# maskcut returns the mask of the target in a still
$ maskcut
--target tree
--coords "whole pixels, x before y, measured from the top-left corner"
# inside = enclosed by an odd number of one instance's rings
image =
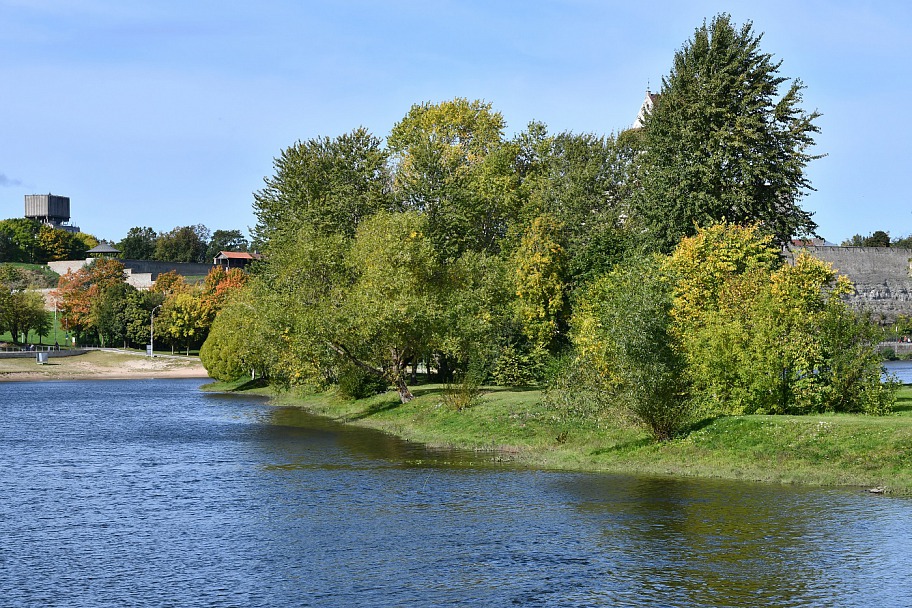
[[[543,215],[533,221],[513,256],[516,313],[524,333],[537,349],[548,351],[566,327],[567,302],[565,298],[564,269],[564,251],[560,235],[564,226],[551,216]]]
[[[154,292],[160,293],[166,296],[174,293],[187,291],[189,288],[183,276],[179,274],[175,269],[158,275],[151,289]]]
[[[851,238],[844,240],[841,244],[841,246],[846,247],[858,247],[863,246],[864,237],[859,234],[854,234]]]
[[[210,238],[209,231],[203,224],[192,226],[176,227],[170,231],[159,236],[155,244],[155,259],[161,261],[199,263],[205,263],[207,248]]]
[[[284,150],[274,161],[275,175],[264,179],[265,187],[254,195],[254,210],[258,220],[253,234],[259,243],[267,245],[277,232],[286,232],[292,239],[301,225],[310,225],[319,234],[339,233],[351,237],[363,220],[380,210],[391,209],[387,153],[382,149],[380,140],[363,128],[358,128],[350,133],[334,138],[323,137],[300,142]]]
[[[126,338],[128,343],[137,346],[148,344],[151,328],[151,319],[152,311],[158,306],[163,304],[165,295],[161,292],[151,290],[147,291],[135,290],[128,292],[124,310],[124,316],[126,323]]]
[[[154,258],[156,251],[156,242],[158,237],[155,231],[149,227],[131,227],[124,238],[116,246],[121,250],[121,254],[124,259],[145,260],[150,260]]]
[[[339,308],[327,344],[335,353],[352,364],[376,375],[383,376],[396,387],[403,404],[414,397],[407,386],[406,363],[428,349],[434,337],[441,314],[441,301],[435,278],[435,254],[424,232],[426,225],[424,218],[413,212],[401,213],[378,213],[360,226],[347,257],[354,280]]]
[[[74,239],[73,244],[73,248],[70,253],[70,259],[84,259],[87,251],[99,245],[99,241],[98,238],[91,234],[80,232],[78,232],[73,235]]]
[[[34,331],[40,336],[46,336],[52,325],[44,308],[44,298],[40,293],[26,289],[26,274],[21,269],[13,267],[3,267],[0,271],[0,331],[9,331],[14,343],[19,344],[21,335],[23,343],[27,339],[29,331]]]
[[[279,344],[278,359],[270,369],[270,376],[278,383],[318,385],[335,380],[343,368],[353,366],[395,385],[403,403],[413,398],[405,377],[407,363],[430,349],[442,318],[441,303],[443,298],[437,278],[434,252],[424,232],[426,219],[415,212],[397,213],[379,212],[362,222],[353,240],[339,234],[320,234],[313,225],[301,225],[295,239],[274,239],[265,262],[257,271],[255,309]]]
[[[633,241],[629,227],[631,181],[629,174],[635,154],[624,138],[609,138],[586,134],[561,133],[553,136],[547,134],[545,125],[533,123],[518,138],[520,167],[523,195],[526,199],[517,232],[527,231],[529,222],[544,214],[550,215],[562,223],[569,287],[573,287],[608,271],[620,260]]]
[[[858,234],[842,242],[841,246],[858,247],[890,247],[892,245],[899,247],[904,247],[908,245],[902,242],[902,239],[898,239],[892,242],[888,232],[879,230],[869,234],[866,238]]]
[[[13,262],[36,263],[43,255],[37,239],[42,224],[35,220],[23,218],[15,218],[0,221],[0,240],[3,244],[5,258],[0,261]]]
[[[95,302],[99,295],[109,289],[125,282],[124,265],[117,260],[106,258],[97,258],[89,265],[68,273],[60,277],[58,287],[52,294],[62,314],[62,321],[80,340],[97,333],[96,319],[93,308]]]
[[[912,248],[912,235],[902,237],[898,237],[892,240],[891,246],[898,248]]]
[[[91,303],[92,323],[96,330],[101,346],[105,347],[116,343],[124,343],[126,339],[126,330],[127,322],[125,311],[129,292],[136,289],[125,283],[118,283],[98,292],[93,299]]]
[[[231,381],[248,374],[252,376],[267,376],[275,359],[276,345],[281,342],[275,334],[275,325],[269,322],[267,312],[259,298],[263,293],[256,293],[263,285],[249,285],[232,293],[216,317],[206,340],[200,350],[200,359],[211,377],[224,381]]]
[[[771,237],[761,235],[758,228],[719,224],[684,239],[663,264],[672,281],[672,335],[686,363],[685,372],[704,415],[854,411],[885,413],[892,402],[892,388],[881,384],[881,369],[876,347],[883,334],[866,318],[855,315],[839,297],[852,289],[846,278],[838,276],[832,267],[802,251],[792,265],[779,265]]]
[[[616,398],[618,403],[659,440],[667,440],[673,437],[691,417],[692,409],[684,367],[684,360],[676,350],[671,332],[671,294],[658,260],[647,256],[619,265],[614,271],[595,280],[584,292],[572,319],[573,336],[578,358],[577,364],[594,368],[599,376],[600,388]]]
[[[810,154],[818,112],[806,113],[801,108],[803,85],[798,79],[790,83],[778,73],[781,63],[759,49],[762,36],[754,33],[750,21],[738,29],[725,13],[702,25],[675,56],[672,70],[662,81],[662,87],[652,112],[646,116],[643,129],[644,151],[638,160],[641,189],[637,195],[637,214],[644,224],[653,248],[669,252],[682,237],[694,234],[697,226],[707,226],[723,220],[745,225],[757,223],[781,245],[797,234],[812,234],[816,228],[810,214],[797,205],[811,186],[804,169],[811,160],[819,157]]]
[[[772,270],[780,264],[775,248],[771,246],[772,236],[761,234],[758,225],[745,227],[727,223],[720,223],[697,231],[696,235],[683,239],[663,264],[663,268],[671,276],[674,283],[673,291],[674,307],[671,313],[678,328],[687,328],[700,322],[706,312],[716,308],[720,298],[729,287],[726,282],[729,277],[749,273],[755,270]]]
[[[201,345],[205,339],[212,321],[212,312],[199,295],[188,292],[179,292],[171,295],[165,299],[158,317],[160,332],[170,338],[171,343],[185,346],[188,356],[191,346],[195,345]]]
[[[226,271],[220,267],[213,267],[207,275],[202,286],[202,297],[208,301],[207,305],[217,312],[229,297],[235,292],[243,288],[248,279],[247,273],[238,268],[233,268]]]
[[[401,121],[393,127],[387,142],[395,168],[394,181],[395,195],[405,207],[419,212],[427,216],[427,235],[441,259],[454,260],[467,250],[496,253],[510,221],[516,215],[519,199],[517,195],[518,179],[515,171],[516,147],[505,142],[503,138],[504,121],[501,113],[492,111],[491,104],[458,98],[437,104],[415,104]]]

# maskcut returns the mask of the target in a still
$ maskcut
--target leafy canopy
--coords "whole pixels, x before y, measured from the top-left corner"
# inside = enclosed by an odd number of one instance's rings
[[[757,223],[781,245],[797,234],[811,234],[817,228],[810,215],[797,204],[811,187],[804,168],[816,157],[808,152],[819,129],[814,122],[820,114],[801,110],[803,84],[798,79],[790,83],[778,73],[782,62],[760,49],[762,34],[755,34],[750,22],[738,28],[725,13],[696,29],[693,37],[675,54],[673,68],[665,78],[652,112],[646,116],[643,129],[644,152],[639,160],[639,176],[643,186],[637,197],[637,211],[648,229],[652,245],[662,251],[670,251],[683,236],[694,235],[697,226],[706,226],[725,220],[745,226]]]

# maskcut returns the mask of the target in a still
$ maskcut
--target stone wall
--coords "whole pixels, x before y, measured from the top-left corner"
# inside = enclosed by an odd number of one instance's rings
[[[912,259],[912,249],[877,247],[797,247],[784,253],[788,262],[793,263],[796,253],[803,250],[817,258],[830,263],[841,274],[848,276],[855,286],[855,293],[849,296],[848,301],[854,308],[870,310],[885,322],[891,322],[900,314],[912,317],[912,277],[910,277],[910,259]]]
[[[158,275],[172,270],[183,276],[206,276],[213,266],[211,263],[205,264],[184,263],[176,262],[166,262],[143,260],[132,260],[126,259],[121,261],[127,269],[131,270],[135,274],[151,274],[154,281]]]
[[[128,260],[118,260],[124,264],[126,282],[138,289],[150,289],[159,274],[171,271],[175,271],[182,276],[205,276],[214,267],[210,264],[202,264],[140,260]],[[47,264],[54,272],[61,275],[78,270],[93,260],[91,258],[86,260],[63,261],[51,262]]]

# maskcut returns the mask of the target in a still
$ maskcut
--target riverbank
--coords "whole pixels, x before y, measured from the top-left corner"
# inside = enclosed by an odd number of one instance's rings
[[[90,351],[82,355],[70,357],[51,357],[47,363],[39,365],[33,358],[0,359],[0,382],[19,381],[96,379],[191,378],[207,378],[208,374],[197,357],[167,356],[146,357],[144,353],[111,349]]]
[[[658,445],[639,429],[604,421],[570,419],[541,404],[541,391],[492,389],[474,406],[459,412],[445,404],[442,385],[415,386],[415,400],[401,405],[395,392],[357,401],[343,399],[331,393],[305,395],[275,394],[267,387],[213,383],[206,390],[243,390],[272,396],[273,404],[297,406],[337,421],[381,430],[408,440],[435,446],[490,451],[494,459],[548,469],[749,480],[764,482],[826,486],[851,486],[866,490],[875,488],[891,494],[912,495],[912,388],[901,389],[895,413],[884,417],[845,415],[725,417],[700,423],[687,436]]]

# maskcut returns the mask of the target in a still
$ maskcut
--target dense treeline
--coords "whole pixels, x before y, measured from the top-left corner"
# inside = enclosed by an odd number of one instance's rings
[[[210,263],[220,251],[248,251],[249,242],[240,230],[219,230],[211,231],[204,225],[198,224],[193,226],[178,226],[169,231],[158,233],[150,227],[132,227],[122,240],[116,243],[116,247],[121,251],[120,257],[124,259],[151,260],[170,262]]]
[[[410,385],[419,365],[440,380],[471,387],[485,381],[513,385],[547,383],[549,400],[566,415],[631,415],[660,438],[670,437],[693,417],[737,413],[798,413],[816,411],[886,411],[892,399],[890,385],[881,385],[874,327],[845,307],[839,297],[846,284],[824,264],[802,256],[794,267],[782,265],[778,250],[791,236],[812,234],[817,226],[797,203],[810,188],[805,173],[818,115],[801,110],[801,82],[787,82],[749,24],[738,28],[724,14],[703,25],[675,57],[674,66],[642,128],[608,136],[550,132],[537,122],[511,139],[504,136],[505,119],[487,103],[463,99],[414,105],[383,141],[361,128],[340,136],[299,141],[282,152],[255,198],[256,236],[266,254],[246,285],[225,303],[200,354],[213,377],[229,380],[252,371],[285,386],[337,384],[353,395],[357,386],[394,385],[403,403],[411,399]]]
[[[156,344],[188,350],[200,347],[208,334],[212,322],[230,292],[239,289],[246,281],[246,275],[239,269],[223,270],[215,266],[200,285],[188,285],[183,277],[174,272],[160,274],[151,291],[138,290],[126,282],[122,263],[115,259],[99,258],[88,265],[60,277],[58,289],[51,293],[67,336],[72,336],[79,345],[94,344],[105,346],[140,348],[149,343],[154,318],[154,339]]]
[[[247,251],[250,243],[240,230],[219,230],[211,231],[203,224],[192,226],[178,226],[169,231],[158,233],[150,227],[132,227],[122,240],[115,244],[124,259],[152,260],[174,262],[209,263],[221,251]],[[0,220],[0,262],[39,263],[62,260],[85,260],[86,252],[99,244],[99,239],[92,235],[83,233],[74,233],[52,227],[36,220],[24,218]]]
[[[891,238],[888,232],[877,230],[866,236],[856,234],[842,242],[840,246],[849,247],[885,247],[912,248],[912,235],[903,237]]]
[[[82,233],[73,233],[44,224],[36,220],[24,218],[0,220],[0,262],[13,262],[34,264],[67,259],[84,259],[87,251],[99,244],[93,235]]]

